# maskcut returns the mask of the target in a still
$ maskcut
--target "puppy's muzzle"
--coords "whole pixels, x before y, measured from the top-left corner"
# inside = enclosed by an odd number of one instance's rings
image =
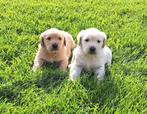
[[[53,44],[52,45],[52,50],[57,50],[58,49],[58,45],[59,44],[55,43]]]
[[[96,48],[93,46],[92,45],[89,49],[89,53],[91,54],[95,54],[96,52]]]

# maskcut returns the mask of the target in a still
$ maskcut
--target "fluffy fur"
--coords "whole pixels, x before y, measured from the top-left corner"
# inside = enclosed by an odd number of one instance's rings
[[[53,28],[46,30],[45,32],[41,33],[40,38],[40,42],[37,54],[36,55],[34,62],[33,70],[36,71],[36,69],[40,68],[45,61],[53,62],[57,62],[59,64],[59,68],[63,69],[64,71],[67,68],[68,64],[68,60],[71,55],[71,51],[74,47],[74,42],[72,37],[69,33]]]
[[[96,73],[97,77],[99,80],[103,80],[105,75],[105,66],[106,64],[111,65],[112,55],[112,53],[110,49],[106,46],[105,47],[106,38],[106,34],[103,32],[102,32],[95,28],[88,28],[90,29],[83,30],[79,33],[77,37],[78,43],[77,47],[74,49],[73,54],[72,61],[70,65],[69,64],[70,70],[70,78],[72,81],[77,79],[77,78],[80,74],[83,69],[92,72],[90,71],[94,71]]]

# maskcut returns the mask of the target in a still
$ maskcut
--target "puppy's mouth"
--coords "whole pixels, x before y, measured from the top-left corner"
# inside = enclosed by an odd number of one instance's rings
[[[58,51],[58,49],[56,49],[52,48],[51,51]]]
[[[95,52],[93,52],[89,51],[89,54],[94,55],[97,53]]]

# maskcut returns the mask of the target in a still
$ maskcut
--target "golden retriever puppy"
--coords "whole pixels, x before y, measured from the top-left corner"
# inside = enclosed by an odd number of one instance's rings
[[[69,33],[59,30],[55,28],[52,28],[45,31],[46,32],[41,33],[40,38],[40,42],[37,54],[35,58],[33,67],[33,71],[36,71],[36,69],[40,68],[45,61],[52,62],[57,62],[59,66],[60,69],[66,70],[68,65],[68,60],[71,55],[71,52],[74,47],[74,41],[72,37]]]
[[[105,66],[106,64],[111,65],[112,55],[112,53],[110,49],[106,46],[105,45],[106,40],[106,36],[104,32],[102,32],[95,28],[88,28],[90,29],[83,30],[79,33],[77,37],[78,43],[77,47],[74,49],[73,54],[72,61],[70,65],[69,64],[70,72],[70,78],[72,81],[77,79],[77,78],[80,74],[83,69],[91,72],[93,71],[96,73],[97,77],[99,80],[103,80],[104,79],[105,71]]]

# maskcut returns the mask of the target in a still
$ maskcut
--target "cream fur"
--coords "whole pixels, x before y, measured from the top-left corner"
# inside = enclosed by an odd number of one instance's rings
[[[99,80],[103,80],[105,75],[105,64],[111,65],[112,55],[112,53],[110,49],[106,46],[103,47],[103,44],[104,46],[106,40],[106,36],[105,33],[98,30],[94,28],[88,28],[90,29],[83,30],[79,33],[77,37],[78,43],[77,47],[74,49],[73,54],[72,61],[70,65],[69,64],[70,70],[70,78],[72,81],[77,79],[77,78],[81,73],[81,72],[83,69],[92,72],[90,71],[94,71],[96,73],[97,77]],[[96,52],[94,54],[90,54],[89,52],[89,48],[92,46],[96,48]],[[88,42],[85,40],[89,39],[89,41]],[[100,41],[98,44],[98,40]]]

